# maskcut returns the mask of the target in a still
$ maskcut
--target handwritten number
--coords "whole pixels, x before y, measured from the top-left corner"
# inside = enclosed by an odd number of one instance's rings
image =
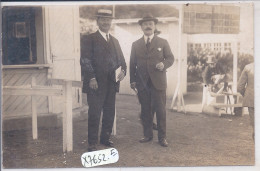
[[[94,155],[93,157],[93,161],[96,165],[97,164],[96,155]]]
[[[106,154],[102,153],[98,153],[85,156],[83,157],[82,155],[82,160],[83,164],[85,167],[88,166],[99,165],[100,163],[104,164],[107,163],[112,156],[114,157],[114,156],[118,155],[118,154],[115,149],[111,149],[110,151],[110,155],[106,156]]]
[[[108,161],[106,160],[105,159],[105,154],[101,154],[103,155],[103,161]]]
[[[87,162],[87,157],[82,157],[84,160],[84,166],[86,166],[86,163],[89,164],[88,160]]]
[[[83,158],[85,162],[89,164],[87,160],[87,157],[81,157]]]
[[[99,160],[98,162],[99,164],[102,160],[100,158],[101,154],[99,154],[98,159]]]
[[[90,155],[88,155],[89,160],[92,167],[92,160]]]
[[[114,156],[118,153],[116,153],[114,151],[114,149],[111,149],[111,155]]]

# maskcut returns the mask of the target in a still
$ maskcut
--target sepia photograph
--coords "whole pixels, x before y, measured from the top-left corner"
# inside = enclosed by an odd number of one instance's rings
[[[99,168],[173,167],[224,166],[255,166],[255,136],[254,45],[254,2],[197,2],[189,3],[169,1],[139,2],[135,1],[115,2],[106,2],[48,3],[1,3],[2,24],[1,29],[1,64],[2,94],[1,100],[2,150],[2,169],[33,169],[78,168],[92,167]]]

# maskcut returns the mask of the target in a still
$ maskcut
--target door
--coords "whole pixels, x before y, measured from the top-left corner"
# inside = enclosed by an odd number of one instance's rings
[[[79,6],[44,6],[45,25],[45,31],[46,39],[45,45],[47,61],[48,63],[52,64],[53,68],[50,72],[50,78],[55,79],[73,80],[77,81],[81,81],[80,55],[80,43],[79,20]],[[49,97],[49,112],[60,113],[62,110],[61,100],[60,97]],[[72,89],[73,108],[80,107],[82,103],[81,88],[76,87]]]
[[[47,37],[49,62],[53,64],[52,77],[57,79],[76,80],[80,81],[81,78],[80,73],[80,43],[79,20],[79,8],[76,6],[45,6],[46,17],[46,21],[45,25],[48,33],[46,35]]]

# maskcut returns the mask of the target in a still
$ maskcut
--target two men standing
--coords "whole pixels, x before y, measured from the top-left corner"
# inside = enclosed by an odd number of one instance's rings
[[[115,114],[115,98],[116,94],[119,90],[119,83],[125,77],[126,71],[126,63],[121,49],[118,40],[108,33],[111,27],[112,18],[112,11],[102,9],[97,12],[97,24],[100,29],[96,32],[82,38],[81,44],[85,46],[81,48],[81,64],[84,77],[83,88],[83,92],[87,94],[87,99],[89,107],[88,114],[88,151],[95,151],[98,140],[99,124],[102,109],[103,111],[102,128],[100,138],[100,143],[111,148],[114,143],[110,140]],[[138,91],[138,95],[141,105],[141,116],[143,124],[144,138],[139,141],[143,143],[151,141],[153,137],[153,123],[152,106],[156,113],[158,129],[158,138],[161,146],[167,147],[166,134],[166,112],[165,108],[166,102],[166,89],[167,85],[166,76],[166,69],[173,64],[174,58],[167,41],[154,35],[154,31],[158,20],[149,14],[139,21],[139,23],[144,33],[142,38],[133,43],[130,60],[130,78],[131,88]],[[115,75],[115,70],[121,67],[121,71],[119,75]]]
[[[166,111],[165,107],[166,103],[166,89],[167,85],[166,74],[166,69],[172,65],[174,61],[174,57],[169,46],[168,42],[164,39],[157,37],[154,33],[158,19],[153,17],[151,14],[147,14],[145,17],[138,22],[144,34],[144,36],[132,44],[132,47],[130,59],[130,80],[131,88],[137,91],[139,100],[141,104],[141,117],[143,125],[144,138],[143,138],[138,142],[143,143],[150,142],[153,138],[153,120],[152,107],[156,113],[157,120],[158,134],[158,139],[161,146],[165,147],[169,146],[166,140]]]

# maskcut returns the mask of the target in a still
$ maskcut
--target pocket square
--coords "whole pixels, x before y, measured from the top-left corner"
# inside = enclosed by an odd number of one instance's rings
[[[163,49],[159,47],[157,50],[160,51]]]

